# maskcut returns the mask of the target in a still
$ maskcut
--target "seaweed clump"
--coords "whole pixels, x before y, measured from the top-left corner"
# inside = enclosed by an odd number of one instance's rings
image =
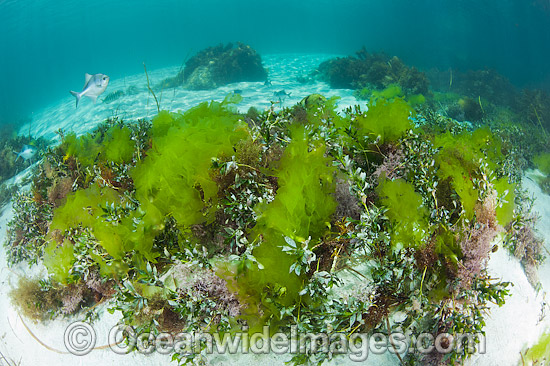
[[[530,175],[537,183],[543,192],[550,195],[550,153],[546,152],[542,152],[544,153],[540,153],[533,158],[533,162],[535,166],[542,174],[532,174]]]
[[[164,80],[161,84],[161,88],[168,88],[180,86],[190,90],[202,90],[213,89],[231,83],[247,81],[265,81],[267,78],[267,73],[262,64],[261,56],[253,49],[249,46],[239,42],[235,45],[231,43],[224,45],[222,44],[204,49],[185,62],[185,67],[175,77]]]
[[[460,71],[455,69],[443,70],[431,70],[427,72],[431,85],[434,90],[434,99],[445,114],[460,121],[467,120],[472,122],[489,121],[503,125],[507,123],[513,123],[524,130],[532,129],[537,139],[529,141],[532,148],[539,144],[547,145],[548,133],[550,126],[550,97],[547,91],[539,89],[519,89],[504,76],[492,69]]]
[[[333,88],[343,88],[354,89],[361,91],[359,95],[368,95],[374,91],[379,91],[387,88],[393,85],[398,85],[399,87],[406,96],[421,95],[427,96],[430,95],[429,86],[429,81],[425,74],[414,67],[407,66],[402,60],[395,56],[390,57],[382,53],[369,53],[364,47],[356,53],[356,56],[350,56],[343,58],[332,59],[324,62],[319,65],[318,70],[319,78],[328,83]]]
[[[91,273],[86,281],[82,281],[64,286],[56,284],[52,281],[33,278],[20,277],[17,286],[9,294],[12,300],[18,307],[22,315],[35,322],[44,321],[54,318],[60,315],[69,315],[74,314],[83,308],[89,307],[105,298],[113,295],[113,284],[108,282],[103,282],[96,273]]]
[[[522,352],[521,357],[523,362],[527,361],[530,365],[543,365],[547,363],[550,359],[550,332],[546,329],[540,336],[536,344],[533,345],[529,348]]]
[[[258,300],[266,289],[275,294],[275,299],[262,303],[263,312],[266,317],[277,316],[278,310],[274,300],[279,304],[289,306],[298,301],[302,282],[307,272],[295,263],[297,255],[307,266],[312,259],[312,249],[328,229],[328,224],[337,204],[330,194],[334,191],[333,170],[329,165],[329,159],[324,157],[325,148],[322,144],[310,150],[303,128],[298,127],[292,130],[293,141],[286,148],[280,161],[280,165],[275,174],[278,178],[278,189],[275,198],[267,205],[258,207],[258,219],[250,238],[260,243],[252,252],[259,266],[253,266],[241,274],[237,265],[230,266],[229,272],[220,271],[224,277],[235,278],[238,293],[243,302],[251,298],[248,311],[257,316]],[[251,325],[258,325],[256,320],[251,321]]]

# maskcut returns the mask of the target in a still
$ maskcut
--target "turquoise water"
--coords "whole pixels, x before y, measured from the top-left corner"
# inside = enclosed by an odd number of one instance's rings
[[[206,47],[221,43],[240,41],[249,44],[261,54],[305,52],[351,55],[364,45],[370,51],[384,51],[422,69],[434,67],[467,69],[494,68],[521,87],[525,86],[550,89],[550,6],[547,0],[469,1],[406,1],[402,0],[376,1],[359,0],[275,1],[170,0],[148,1],[106,1],[0,0],[0,123],[25,123],[39,109],[66,96],[70,90],[81,90],[84,73],[106,73],[113,79],[141,72],[145,61],[150,69],[179,65],[189,56]]]

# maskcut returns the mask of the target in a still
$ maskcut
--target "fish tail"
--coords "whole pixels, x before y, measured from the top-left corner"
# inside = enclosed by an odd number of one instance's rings
[[[78,106],[79,101],[81,97],[81,95],[79,93],[72,91],[69,92],[76,98],[76,109]]]

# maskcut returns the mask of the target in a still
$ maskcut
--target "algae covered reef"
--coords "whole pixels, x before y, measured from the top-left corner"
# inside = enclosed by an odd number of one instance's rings
[[[500,113],[500,119],[512,119],[517,123],[534,126],[545,134],[550,128],[550,97],[547,91],[538,89],[518,89],[504,76],[492,69],[472,70],[449,69],[445,70],[433,69],[422,71],[413,66],[406,65],[400,58],[382,53],[370,53],[364,47],[351,56],[334,58],[324,62],[309,76],[326,82],[333,88],[354,88],[357,99],[366,100],[381,94],[386,97],[400,96],[406,98],[413,104],[429,103],[433,109],[437,109],[443,114],[459,121],[479,122]]]
[[[231,43],[206,48],[190,58],[186,61],[182,70],[174,77],[168,78],[161,82],[160,88],[166,88],[183,87],[190,90],[206,90],[213,89],[231,83],[246,81],[259,81],[263,82],[267,80],[267,70],[263,67],[261,56],[253,49],[249,46],[239,42],[235,45]]]
[[[422,95],[426,97],[431,93],[429,89],[430,83],[425,73],[420,71],[415,67],[407,66],[402,60],[395,56],[391,57],[383,53],[370,53],[364,47],[353,56],[331,59],[321,63],[313,75],[328,83],[333,88],[348,88],[357,90],[356,96],[360,99],[368,99],[371,93],[392,87],[393,93],[407,96]]]
[[[44,262],[49,277],[23,280],[11,295],[23,314],[36,321],[77,313],[93,320],[97,303],[105,301],[111,310],[121,310],[122,322],[141,332],[199,332],[217,334],[254,333],[269,325],[270,334],[296,327],[299,333],[323,334],[344,343],[355,334],[391,333],[397,329],[415,336],[425,332],[435,337],[451,334],[483,332],[485,311],[489,302],[503,305],[510,284],[490,278],[486,268],[496,235],[504,235],[503,247],[521,258],[533,284],[537,286],[536,268],[543,259],[541,243],[534,235],[530,206],[520,186],[522,172],[515,161],[518,153],[507,146],[509,126],[475,128],[431,111],[428,107],[414,109],[402,97],[379,97],[369,103],[366,113],[358,106],[336,113],[337,99],[312,94],[290,108],[237,113],[234,107],[242,98],[232,93],[221,102],[204,102],[182,113],[162,111],[150,121],[131,123],[111,118],[86,135],[60,132],[61,143],[47,151],[35,174],[30,191],[18,194],[14,201],[15,218],[10,222],[6,248],[10,264]],[[397,356],[409,365],[424,362],[460,363],[477,350],[473,343],[447,353],[402,351]],[[325,346],[319,338],[314,352],[298,352],[287,356],[295,364],[320,363],[343,352]],[[190,349],[174,349],[173,360],[180,364],[198,363],[208,357],[208,343],[199,343]],[[350,290],[343,290],[351,272],[358,278]]]

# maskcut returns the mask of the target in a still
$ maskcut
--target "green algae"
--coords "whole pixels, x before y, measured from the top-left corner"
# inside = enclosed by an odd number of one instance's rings
[[[480,199],[480,189],[476,185],[476,181],[482,180],[483,176],[495,171],[498,163],[503,157],[500,144],[488,129],[484,128],[469,132],[464,132],[454,135],[449,132],[435,136],[433,140],[434,146],[440,149],[435,160],[438,167],[437,174],[441,180],[450,179],[452,187],[458,195],[466,218],[472,219],[475,212],[474,208]],[[502,182],[497,185],[501,189],[512,192],[511,187]],[[502,219],[507,220],[509,215],[502,212]],[[513,196],[507,196],[509,202],[513,203]]]
[[[414,190],[414,186],[402,179],[397,179],[392,181],[382,178],[376,189],[379,198],[380,204],[387,208],[386,215],[392,223],[392,232],[391,230],[392,244],[395,247],[411,247],[415,248],[421,246],[424,242],[426,237],[429,233],[428,228],[428,211],[422,202],[422,196]]]
[[[63,236],[70,230],[76,228],[84,228],[89,229],[104,251],[112,258],[112,263],[120,262],[125,254],[135,249],[148,258],[153,259],[152,253],[144,251],[140,245],[140,238],[136,236],[136,229],[134,223],[135,214],[133,213],[114,221],[105,214],[109,208],[119,208],[124,206],[124,201],[121,195],[114,189],[107,187],[100,187],[94,184],[88,188],[76,191],[68,196],[65,204],[54,210],[50,231],[51,236],[58,230]],[[69,259],[72,248],[72,244],[65,239],[59,250],[57,241],[50,237],[50,241],[45,251],[45,265],[57,281],[66,282],[69,277]],[[106,261],[95,253],[91,253],[92,257],[101,268],[103,273],[114,273],[113,269],[108,271]],[[116,273],[121,275],[120,271]]]
[[[533,365],[546,364],[550,358],[550,331],[545,331],[539,338],[538,342],[527,350],[523,355],[522,358],[524,362],[526,361]]]
[[[58,246],[56,241],[51,241],[46,247],[44,251],[44,264],[52,276],[53,279],[60,283],[66,283],[70,275],[70,271],[75,260],[74,247],[70,241],[64,240],[61,246]]]
[[[158,231],[163,224],[165,217],[172,215],[183,229],[188,229],[193,225],[205,222],[212,222],[217,208],[218,187],[212,176],[213,163],[222,156],[230,156],[234,153],[233,146],[239,141],[247,137],[247,128],[238,116],[227,110],[228,101],[221,103],[204,103],[182,114],[171,114],[163,112],[153,120],[152,135],[153,133],[152,149],[148,151],[147,157],[137,164],[131,173],[136,190],[136,197],[139,201],[144,215],[143,220],[146,227]]]
[[[391,101],[381,98],[374,102],[368,103],[368,110],[366,114],[358,116],[354,124],[357,128],[360,135],[371,137],[372,140],[376,140],[378,144],[397,140],[413,127],[412,123],[409,118],[411,112],[411,108],[404,100],[397,98]]]
[[[219,272],[226,278],[236,277],[236,289],[251,313],[247,319],[258,318],[256,307],[260,302],[267,311],[262,318],[279,317],[276,303],[288,306],[298,301],[305,279],[305,273],[292,268],[297,258],[283,249],[291,243],[296,251],[309,251],[329,228],[330,218],[337,204],[329,194],[334,191],[333,175],[335,171],[330,165],[330,160],[325,155],[325,146],[321,144],[310,149],[310,144],[302,127],[294,127],[292,131],[293,140],[286,148],[280,162],[280,166],[274,174],[278,179],[279,188],[274,200],[268,204],[258,208],[259,216],[255,227],[250,235],[254,241],[259,241],[260,245],[254,249],[253,254],[258,264],[250,266],[240,273],[239,269],[235,267]],[[271,292],[274,298],[266,298],[266,289]],[[258,327],[258,319],[253,324]]]
[[[130,162],[133,156],[135,148],[135,144],[132,138],[130,129],[125,126],[121,127],[117,126],[112,126],[107,132],[104,141],[103,151],[105,160],[116,163],[126,163]]]
[[[516,199],[515,190],[518,184],[513,184],[509,183],[507,178],[503,177],[494,182],[494,188],[498,195],[498,199],[497,206],[495,210],[498,223],[503,227],[506,227],[513,220],[514,216],[514,211],[516,207],[515,200]]]
[[[75,133],[71,132],[63,136],[61,147],[65,154],[64,159],[73,158],[77,159],[83,167],[88,167],[94,165],[97,161],[119,163],[126,163],[131,162],[135,148],[135,143],[132,138],[130,129],[125,126],[112,125],[104,134],[98,133],[93,134],[89,133],[77,137]]]
[[[542,173],[546,175],[550,175],[550,153],[541,153],[539,154],[533,158],[533,161],[535,165]]]
[[[239,100],[233,97],[221,102],[204,103],[182,114],[171,114],[163,111],[153,120],[152,133],[152,146],[146,157],[137,163],[130,173],[135,187],[135,197],[139,203],[139,209],[129,208],[127,199],[115,189],[94,184],[70,194],[64,205],[54,210],[50,232],[58,230],[63,234],[70,229],[78,227],[88,228],[111,259],[107,261],[96,254],[92,256],[104,274],[122,275],[130,268],[122,260],[126,253],[133,251],[132,262],[138,268],[144,268],[146,261],[154,261],[159,254],[154,248],[154,239],[163,230],[166,217],[174,217],[183,231],[189,230],[192,225],[213,220],[217,208],[218,188],[213,178],[212,164],[220,157],[234,153],[233,146],[239,141],[247,137],[246,127],[237,116],[227,106]],[[101,145],[98,137],[90,134],[77,137],[71,134],[67,135],[63,143],[66,154],[78,158],[82,165],[92,164],[102,156],[112,162],[121,162],[132,158],[134,148],[129,129],[125,127],[113,126],[107,132]],[[56,267],[54,256],[48,266],[57,279],[61,280],[63,272]],[[117,210],[125,210],[125,215],[117,214],[114,218],[107,213]]]

